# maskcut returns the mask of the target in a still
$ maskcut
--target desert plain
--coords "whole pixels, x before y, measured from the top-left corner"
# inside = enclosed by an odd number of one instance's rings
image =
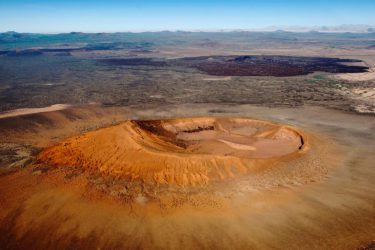
[[[316,32],[297,33],[278,31],[274,32],[234,32],[226,33],[182,32],[94,34],[77,33],[53,35],[2,33],[0,60],[0,222],[0,245],[2,249],[283,249],[373,249],[375,242],[375,168],[375,80],[373,72],[375,67],[375,34],[320,33]],[[18,49],[13,49],[13,37],[17,37]]]

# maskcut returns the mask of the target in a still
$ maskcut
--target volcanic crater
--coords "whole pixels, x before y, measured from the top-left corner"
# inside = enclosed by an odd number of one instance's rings
[[[204,186],[214,182],[222,181],[258,171],[282,161],[284,162],[298,157],[308,150],[309,146],[305,136],[297,129],[290,126],[275,124],[264,121],[241,118],[188,118],[165,120],[153,120],[141,121],[131,120],[114,126],[101,129],[70,138],[54,146],[47,148],[38,155],[38,162],[59,167],[76,167],[104,175],[145,183],[158,186],[165,185],[188,186]]]

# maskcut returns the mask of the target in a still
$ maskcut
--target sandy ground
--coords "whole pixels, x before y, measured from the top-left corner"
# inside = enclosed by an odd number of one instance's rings
[[[230,77],[207,77],[202,79],[202,80],[207,81],[225,81],[230,80],[233,78],[229,76]]]
[[[346,95],[347,96],[354,101],[354,110],[359,113],[366,114],[375,114],[375,88],[368,87],[362,86],[364,87],[360,87],[349,89],[342,89],[338,90],[342,95]]]
[[[58,249],[77,248],[90,249],[94,248],[117,249],[195,249],[200,248],[225,249],[353,249],[371,244],[374,239],[375,223],[374,171],[373,167],[375,146],[374,142],[375,120],[371,117],[314,107],[276,109],[256,107],[249,105],[216,105],[207,104],[170,106],[149,110],[134,110],[123,112],[124,117],[153,119],[177,117],[208,116],[212,109],[221,110],[220,116],[231,116],[262,119],[298,127],[313,136],[311,148],[305,156],[247,176],[223,183],[218,183],[205,188],[181,189],[177,188],[155,189],[143,184],[133,186],[110,177],[100,177],[76,168],[59,168],[27,167],[20,171],[0,176],[0,243],[4,249]],[[314,173],[320,178],[312,178],[310,183],[300,181]],[[30,132],[36,138],[46,128]],[[1,134],[12,128],[2,127]],[[62,129],[53,125],[55,132]],[[90,119],[93,126],[98,120]],[[70,121],[72,127],[78,121]],[[65,120],[65,127],[70,123]]]
[[[351,97],[356,100],[360,100],[362,104],[358,104],[355,108],[357,112],[362,113],[370,113],[375,114],[375,88],[356,88],[351,91]]]

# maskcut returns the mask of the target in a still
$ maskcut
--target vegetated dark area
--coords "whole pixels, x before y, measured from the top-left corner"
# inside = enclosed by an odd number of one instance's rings
[[[51,47],[41,48],[23,49],[5,50],[1,50],[0,55],[13,56],[32,56],[53,53],[63,53],[78,52],[101,51],[119,50],[128,49],[143,50],[152,46],[152,43],[146,42],[135,43],[119,42],[110,42],[106,43],[90,44],[84,46],[78,47]]]
[[[361,62],[358,60],[346,59],[330,58],[308,57],[278,56],[239,56],[235,57],[220,56],[216,57],[200,57],[186,60],[182,59],[183,64],[196,68],[210,75],[225,76],[289,76],[304,75],[318,71],[333,73],[350,73],[367,72],[368,67],[360,66],[351,66],[342,64],[340,63],[357,62]]]
[[[204,72],[210,75],[223,76],[275,76],[279,77],[284,76],[291,76],[304,75],[318,71],[333,73],[354,73],[367,72],[368,67],[347,65],[342,63],[362,62],[360,60],[331,58],[309,57],[279,56],[249,56],[230,56],[192,57],[177,59],[166,60],[164,61],[147,58],[106,59],[99,60],[99,62],[105,63],[110,65],[141,66],[178,66],[194,68]]]

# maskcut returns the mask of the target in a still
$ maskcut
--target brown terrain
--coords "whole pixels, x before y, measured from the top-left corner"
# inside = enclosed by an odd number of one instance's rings
[[[359,116],[321,108],[273,109],[243,105],[237,106],[215,105],[161,106],[155,109],[105,108],[95,105],[68,108],[64,110],[4,118],[0,124],[3,138],[7,138],[8,152],[18,155],[20,164],[26,159],[33,163],[29,167],[16,171],[12,167],[2,174],[0,183],[1,211],[1,245],[6,249],[46,249],[87,248],[97,247],[110,249],[127,248],[219,248],[229,249],[258,248],[296,249],[313,248],[352,249],[370,244],[373,238],[368,232],[374,231],[374,209],[372,162],[374,121],[371,117]],[[219,117],[206,117],[213,108],[222,110]],[[188,118],[166,119],[177,115]],[[27,144],[30,150],[16,146]],[[137,121],[128,119],[137,116]],[[191,118],[193,113],[200,117]]]
[[[374,34],[300,32],[272,32],[171,32],[87,34],[79,33],[42,35],[38,34],[0,33],[0,249],[375,249],[375,173],[374,169],[375,135],[375,65]]]

